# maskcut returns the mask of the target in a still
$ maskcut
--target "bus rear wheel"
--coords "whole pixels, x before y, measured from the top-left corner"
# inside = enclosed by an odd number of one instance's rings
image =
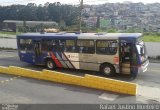
[[[115,74],[115,70],[114,66],[113,66],[109,64],[105,64],[101,65],[101,70],[100,68],[101,73],[105,74],[104,75],[108,77],[116,75]]]
[[[46,67],[49,69],[55,69],[56,67],[56,66],[53,60],[49,59],[46,61]]]

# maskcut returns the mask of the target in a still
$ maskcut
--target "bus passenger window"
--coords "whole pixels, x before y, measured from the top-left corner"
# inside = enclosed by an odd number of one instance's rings
[[[66,41],[64,40],[59,40],[59,44],[57,50],[58,51],[64,52],[65,50]]]
[[[77,47],[79,53],[86,53],[91,54],[95,53],[95,49],[94,42],[93,40],[77,40],[77,45],[78,49]]]
[[[58,45],[56,40],[44,40],[42,43],[42,51],[57,51],[57,45]]]
[[[60,47],[58,41],[59,40],[52,40],[52,45],[51,43],[52,51],[56,52],[59,51],[60,51]]]
[[[72,52],[72,53],[76,52],[75,41],[73,40],[66,40],[66,44],[64,48],[65,48],[64,51],[65,52]]]
[[[117,53],[118,45],[117,41],[110,41],[112,40],[104,41],[105,40],[101,41],[100,40],[98,41],[97,42],[96,49],[96,53],[99,54],[112,55],[116,54]]]
[[[79,53],[83,53],[83,51],[84,47],[79,47]]]
[[[33,48],[32,39],[20,39],[19,41],[21,51],[22,50],[33,50]]]

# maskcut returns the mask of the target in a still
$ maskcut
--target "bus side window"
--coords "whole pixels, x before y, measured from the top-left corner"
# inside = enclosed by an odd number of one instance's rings
[[[65,44],[66,46],[66,41],[64,40],[59,40],[59,44],[57,50],[57,51],[61,51],[62,52],[66,51]]]
[[[77,40],[77,51],[80,53],[86,53],[91,54],[95,53],[95,51],[94,40]]]
[[[52,50],[53,51],[55,52],[60,51],[59,41],[57,40],[52,40],[51,44]]]
[[[29,50],[33,50],[33,48],[32,39],[20,39],[19,42],[20,46],[20,50],[24,50],[28,51]]]
[[[106,41],[102,40],[102,42],[100,39],[98,42],[97,40],[96,49],[96,53],[99,54],[112,55],[116,54],[118,49],[118,45],[117,41],[115,41],[107,40],[109,41],[105,40]]]
[[[56,40],[44,40],[42,43],[42,51],[57,51],[57,48],[58,44]]]
[[[84,47],[79,47],[79,51],[77,52],[81,53],[85,53],[83,51]]]
[[[72,53],[76,52],[75,40],[66,40],[66,43],[64,51],[67,52],[72,52]]]

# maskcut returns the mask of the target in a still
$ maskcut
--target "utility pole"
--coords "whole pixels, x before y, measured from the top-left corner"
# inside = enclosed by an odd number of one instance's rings
[[[81,29],[82,25],[81,27],[82,21],[82,16],[83,4],[83,0],[81,0],[80,3],[80,17],[79,28],[80,34],[82,31]]]

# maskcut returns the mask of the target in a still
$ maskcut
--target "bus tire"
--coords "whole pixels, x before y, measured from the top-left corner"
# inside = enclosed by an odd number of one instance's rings
[[[47,59],[46,62],[46,67],[51,70],[56,68],[56,65],[52,59]]]
[[[101,74],[102,72],[105,76],[110,77],[115,75],[115,70],[114,66],[113,66],[110,64],[102,64],[100,68]]]

